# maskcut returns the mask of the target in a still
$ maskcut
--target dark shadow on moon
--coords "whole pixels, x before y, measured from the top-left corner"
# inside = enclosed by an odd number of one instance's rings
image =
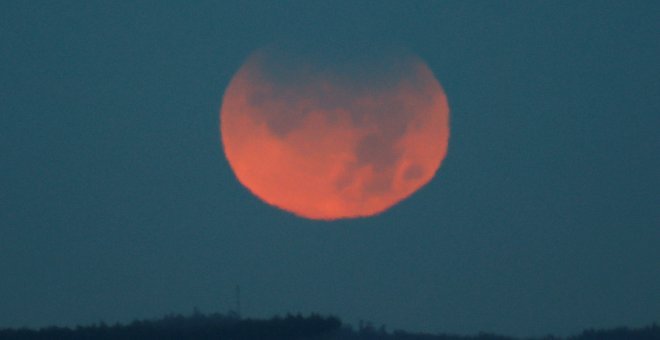
[[[227,155],[241,182],[258,196],[269,203],[306,217],[324,219],[363,217],[379,213],[408,196],[431,179],[445,155],[448,135],[447,125],[448,111],[445,97],[441,87],[424,61],[401,46],[341,42],[329,44],[272,44],[256,51],[250,55],[232,81],[223,100],[221,126]],[[305,178],[307,186],[299,186],[301,178]]]
[[[407,109],[402,99],[394,97],[377,99],[367,103],[360,102],[360,98],[373,98],[383,93],[393,93],[405,82],[414,88],[423,88],[417,70],[420,60],[404,48],[391,46],[382,46],[365,51],[359,49],[346,52],[347,46],[328,46],[318,49],[295,48],[288,44],[287,48],[280,46],[268,46],[255,53],[250,62],[254,67],[249,74],[252,83],[269,85],[250,95],[249,104],[255,109],[248,111],[259,116],[256,120],[264,121],[273,135],[282,138],[299,128],[309,113],[320,110],[326,112],[326,120],[331,125],[333,121],[333,112],[344,110],[349,112],[353,125],[359,127],[375,124],[373,132],[365,136],[358,142],[356,151],[357,161],[351,166],[355,169],[368,166],[375,172],[375,178],[364,187],[367,194],[386,192],[390,190],[395,174],[392,170],[401,157],[401,151],[396,149],[397,142],[404,135],[415,115]],[[406,178],[411,179],[419,177],[419,168],[406,171]],[[339,179],[337,184],[338,190],[350,183],[350,178]],[[291,103],[304,103],[292,111]]]

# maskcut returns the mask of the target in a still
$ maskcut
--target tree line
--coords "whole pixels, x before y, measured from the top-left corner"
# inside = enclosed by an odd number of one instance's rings
[[[40,329],[0,329],[0,340],[159,340],[314,340],[516,340],[512,337],[485,333],[469,336],[442,334],[424,334],[401,331],[388,332],[384,326],[377,328],[368,323],[360,323],[357,329],[343,323],[337,318],[332,316],[326,317],[315,314],[304,316],[299,314],[267,319],[241,319],[236,313],[206,315],[196,312],[189,316],[169,315],[157,320],[137,320],[125,325],[121,324],[108,325],[103,322],[96,324],[71,328],[65,327],[48,327]],[[568,340],[660,340],[660,326],[654,324],[647,327],[637,329],[621,328],[606,330],[587,330],[565,339]],[[556,340],[562,338],[550,335],[534,339],[543,340]]]

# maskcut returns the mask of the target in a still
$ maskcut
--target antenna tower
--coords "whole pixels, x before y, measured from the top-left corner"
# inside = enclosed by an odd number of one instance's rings
[[[236,312],[238,317],[240,318],[241,316],[241,308],[240,291],[240,287],[238,284],[235,289],[236,307]]]

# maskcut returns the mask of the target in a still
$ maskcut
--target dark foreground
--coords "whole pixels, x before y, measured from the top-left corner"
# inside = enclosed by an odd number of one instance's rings
[[[10,329],[0,330],[0,340],[8,339],[35,340],[123,339],[140,340],[146,339],[163,340],[185,339],[198,340],[212,339],[217,340],[282,340],[286,339],[315,340],[495,340],[516,339],[511,337],[483,333],[471,336],[465,336],[442,334],[419,334],[400,331],[388,332],[384,327],[375,328],[368,324],[362,325],[356,330],[334,317],[322,317],[318,315],[277,317],[267,320],[241,319],[235,316],[218,314],[206,315],[196,313],[191,316],[168,316],[158,320],[135,321],[127,325],[118,324],[110,326],[103,324],[88,326],[80,326],[73,329],[57,327],[44,328],[39,330],[21,329]],[[660,326],[654,325],[639,329],[620,328],[608,330],[588,330],[565,339],[572,340],[660,340]],[[534,338],[540,340],[561,339],[550,335],[542,338]]]

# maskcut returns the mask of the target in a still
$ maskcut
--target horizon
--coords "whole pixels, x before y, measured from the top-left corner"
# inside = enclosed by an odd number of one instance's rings
[[[384,324],[379,325],[367,320],[360,320],[358,324],[354,325],[332,315],[325,315],[313,312],[306,315],[299,313],[287,313],[283,315],[275,315],[268,318],[244,318],[234,311],[224,313],[204,313],[196,308],[190,314],[170,313],[157,318],[136,319],[126,323],[107,323],[102,320],[86,325],[66,326],[53,325],[39,328],[20,327],[16,328],[0,328],[0,337],[12,336],[12,332],[19,332],[22,339],[26,339],[31,332],[43,335],[58,331],[58,337],[79,333],[89,336],[94,334],[108,338],[113,330],[116,337],[127,335],[116,331],[124,329],[141,330],[137,333],[143,338],[151,338],[149,332],[157,332],[151,336],[163,336],[166,330],[171,336],[185,338],[202,334],[206,337],[214,337],[208,332],[212,329],[219,337],[224,332],[248,331],[242,336],[248,338],[256,336],[262,340],[265,329],[277,334],[269,334],[274,338],[310,339],[322,336],[341,339],[349,335],[351,338],[365,336],[372,340],[374,336],[389,338],[402,336],[406,338],[419,336],[425,339],[436,336],[444,340],[453,339],[526,339],[530,340],[585,339],[603,338],[628,340],[632,338],[649,339],[653,336],[660,336],[660,326],[655,323],[638,327],[619,326],[602,329],[587,328],[572,334],[560,336],[551,332],[540,336],[518,337],[486,331],[479,331],[467,334],[440,332],[433,333],[413,332],[403,329],[390,329]],[[317,335],[313,335],[316,331],[304,335],[298,332],[310,332],[311,324],[319,328]],[[297,325],[299,329],[290,327]],[[260,326],[263,330],[259,331]]]

